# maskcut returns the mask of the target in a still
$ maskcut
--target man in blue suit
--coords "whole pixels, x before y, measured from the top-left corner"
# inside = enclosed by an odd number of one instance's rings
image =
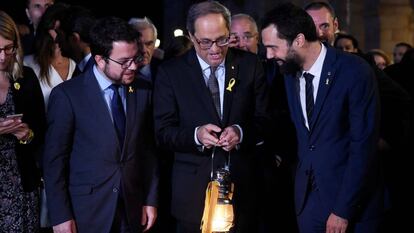
[[[44,157],[44,173],[49,211],[49,216],[55,232],[85,232],[92,233],[115,232],[139,232],[150,229],[156,218],[156,202],[157,180],[152,125],[151,88],[140,80],[133,80],[142,58],[138,43],[139,34],[132,29],[126,22],[117,18],[105,18],[98,21],[91,29],[91,49],[95,62],[94,66],[75,79],[65,82],[53,89],[50,99],[48,111],[48,127]]]
[[[326,46],[318,41],[315,26],[310,16],[302,9],[290,3],[279,5],[268,13],[263,21],[262,39],[265,47],[268,59],[276,59],[285,75],[285,83],[291,116],[296,128],[298,143],[298,161],[295,177],[295,205],[300,232],[325,232],[329,233],[360,232],[378,232],[383,206],[383,184],[380,172],[380,163],[375,150],[378,138],[378,93],[372,70],[367,63],[357,57]]]

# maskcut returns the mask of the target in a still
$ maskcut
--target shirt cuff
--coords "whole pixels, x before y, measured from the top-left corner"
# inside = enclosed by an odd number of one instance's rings
[[[199,141],[197,137],[197,130],[201,127],[199,126],[195,128],[194,133],[194,140],[197,146],[202,146],[202,145]]]
[[[242,128],[237,124],[232,125],[236,127],[239,129],[240,135],[240,139],[238,144],[242,143],[243,139],[243,133]]]

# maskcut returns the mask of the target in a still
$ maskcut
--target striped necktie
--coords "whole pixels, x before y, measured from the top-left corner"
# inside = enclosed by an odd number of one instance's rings
[[[221,119],[221,114],[220,99],[220,95],[218,81],[215,75],[215,71],[217,70],[217,67],[214,67],[210,66],[210,75],[208,80],[207,83],[208,88],[210,91],[214,104],[216,110],[220,119]]]

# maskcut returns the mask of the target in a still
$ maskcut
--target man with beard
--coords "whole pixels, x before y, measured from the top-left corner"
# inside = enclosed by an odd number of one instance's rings
[[[298,224],[300,232],[377,232],[382,214],[383,194],[383,183],[380,173],[380,163],[375,150],[378,139],[378,93],[373,73],[368,64],[358,57],[323,45],[317,38],[315,26],[310,16],[302,9],[290,3],[278,6],[268,13],[263,21],[262,40],[267,52],[267,57],[276,59],[285,75],[285,83],[291,116],[296,128],[298,144],[298,162],[295,177],[295,202]]]
[[[150,229],[156,218],[156,202],[157,180],[154,148],[150,100],[152,95],[150,89],[146,89],[141,80],[134,80],[135,74],[142,59],[138,43],[139,33],[135,31],[123,20],[116,18],[102,18],[91,28],[91,49],[95,64],[80,76],[54,88],[50,97],[48,113],[48,128],[44,156],[44,174],[50,218],[54,231],[60,233],[140,232]]]

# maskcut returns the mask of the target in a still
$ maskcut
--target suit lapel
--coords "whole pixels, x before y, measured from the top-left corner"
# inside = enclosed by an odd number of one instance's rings
[[[115,129],[113,126],[113,124],[108,107],[106,103],[101,90],[94,74],[93,73],[93,69],[89,69],[84,72],[89,72],[82,78],[84,78],[86,97],[87,95],[86,101],[90,101],[90,106],[92,111],[95,115],[94,120],[99,122],[102,127],[105,128],[105,132],[111,132],[111,134],[107,136],[110,137],[108,140],[115,141],[120,155],[120,149],[118,139],[116,135]]]
[[[195,50],[194,49],[188,53],[187,57],[187,61],[191,74],[190,81],[192,85],[189,86],[194,87],[194,98],[199,98],[204,106],[211,117],[211,119],[215,119],[215,124],[220,125],[221,122],[216,111],[211,95],[207,87],[203,76],[203,72],[196,56]]]
[[[288,99],[288,103],[290,107],[292,118],[295,123],[297,130],[299,130],[304,134],[308,135],[310,131],[306,128],[305,121],[302,111],[301,105],[299,97],[299,81],[297,75],[287,75],[285,77],[286,91]]]
[[[135,85],[132,85],[135,83],[125,86],[124,91],[124,95],[126,98],[126,123],[124,145],[122,146],[123,150],[122,151],[121,160],[124,160],[125,153],[125,147],[127,144],[131,135],[131,130],[128,129],[132,129],[137,119],[136,113],[137,111],[137,91],[138,91]]]
[[[231,50],[228,50],[228,54],[226,60],[225,66],[226,66],[225,70],[226,70],[225,76],[224,89],[223,111],[223,115],[222,122],[225,127],[228,124],[233,97],[234,93],[237,89],[236,87],[238,83],[238,62],[231,52]]]
[[[314,130],[315,125],[317,122],[320,113],[330,89],[334,81],[335,74],[335,70],[333,65],[336,60],[336,54],[333,50],[332,48],[327,47],[327,53],[324,62],[319,83],[317,96],[316,98],[314,110],[312,117],[312,125],[310,126],[311,132],[313,128]]]

